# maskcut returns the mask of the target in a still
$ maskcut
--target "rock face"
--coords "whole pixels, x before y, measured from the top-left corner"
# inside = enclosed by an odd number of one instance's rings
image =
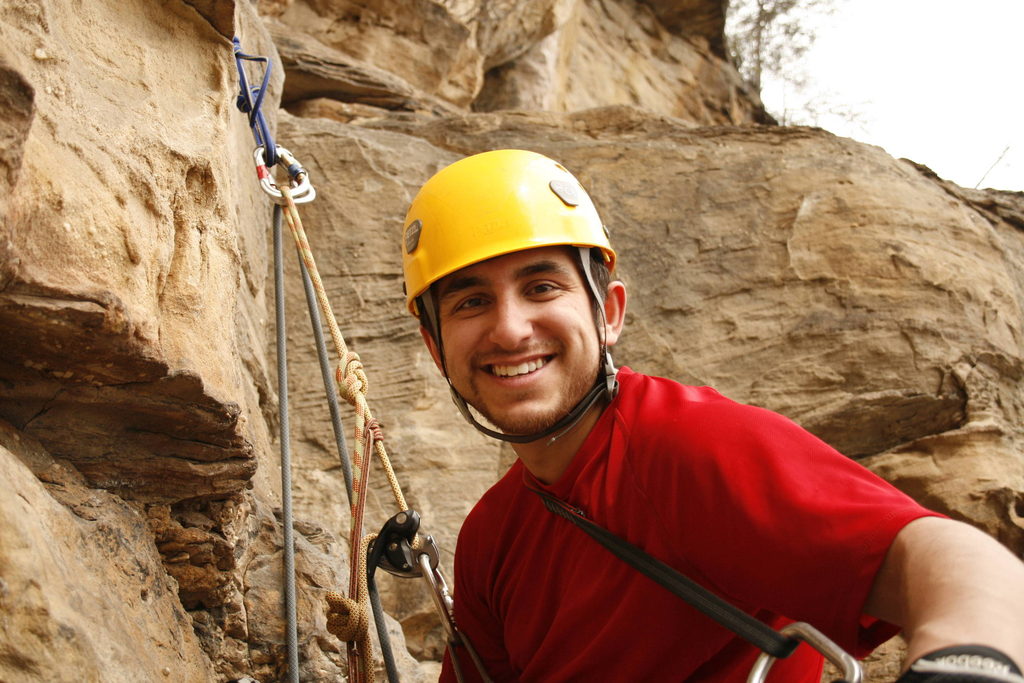
[[[89,488],[75,470],[51,458],[38,443],[4,423],[0,425],[0,467],[7,495],[0,497],[0,606],[4,615],[0,628],[5,653],[0,671],[5,680],[117,681],[146,680],[209,680],[214,673],[177,595],[177,585],[167,574],[137,509],[104,490]]]
[[[702,124],[749,123],[768,119],[761,105],[724,60],[724,3],[707,0],[687,3],[641,2],[626,0],[531,0],[524,2],[466,0],[462,2],[372,0],[356,3],[297,0],[274,3],[266,9],[288,75],[284,93],[285,106],[293,107],[303,100],[323,97],[399,110],[436,112],[458,108],[491,111],[507,109],[569,111],[614,104],[633,105]]]
[[[0,13],[0,138],[2,142],[0,262],[0,413],[8,437],[1,459],[5,492],[0,558],[5,618],[0,677],[6,680],[195,680],[252,674],[269,678],[283,666],[283,627],[280,609],[262,610],[259,623],[248,624],[246,603],[279,605],[281,582],[270,582],[281,531],[271,512],[277,498],[273,466],[256,467],[270,452],[276,394],[269,385],[265,350],[266,204],[252,173],[252,136],[233,104],[237,83],[229,39],[236,30],[254,52],[273,53],[273,44],[249,3],[164,4],[139,1],[71,7],[57,2],[6,3]],[[305,667],[312,679],[336,676],[343,657],[323,628],[322,610],[305,612]],[[305,582],[304,598],[318,605],[317,593],[336,586],[338,561],[310,544],[306,572],[325,586]],[[27,469],[21,463],[29,450],[55,464]],[[254,578],[252,554],[269,568]],[[279,69],[271,101],[281,90]]]
[[[228,116],[235,75],[226,55],[228,41],[208,19],[184,4],[171,11],[142,2],[117,8],[101,3],[74,14],[53,3],[22,3],[4,9],[3,52],[11,85],[4,98],[13,117],[5,117],[7,207],[0,247],[0,342],[3,346],[0,415],[40,440],[50,452],[73,462],[94,485],[137,499],[174,500],[197,495],[220,495],[240,490],[255,473],[257,445],[270,442],[260,403],[272,403],[262,356],[251,351],[263,338],[265,237],[256,220],[257,192],[241,181],[248,169],[228,160],[247,156],[246,127]],[[199,96],[186,101],[181,96],[182,83],[190,83]],[[193,35],[191,48],[183,51],[174,35]],[[247,22],[256,30],[259,22],[249,9]]]
[[[527,2],[323,0],[86,3],[72,10],[53,0],[25,0],[0,8],[0,482],[11,495],[0,498],[0,680],[280,680],[287,675],[277,403],[274,362],[269,203],[252,171],[253,137],[234,103],[238,88],[229,37],[238,34],[247,53],[274,58],[272,88],[264,107],[278,140],[306,166],[319,197],[300,211],[344,337],[366,367],[369,398],[406,496],[440,546],[449,577],[456,532],[469,508],[515,457],[461,422],[403,304],[398,241],[407,204],[423,180],[464,154],[504,147],[532,148],[562,161],[590,191],[613,236],[631,298],[626,333],[615,352],[617,363],[688,382],[710,384],[729,396],[783,412],[935,509],[977,525],[1024,554],[1024,199],[1020,194],[963,190],[906,161],[820,130],[754,126],[767,117],[724,59],[723,3],[717,1],[531,0]],[[345,645],[326,632],[324,593],[347,585],[349,512],[296,259],[284,245],[301,680],[337,680],[346,675]],[[419,581],[380,578],[403,681],[433,677],[443,648],[439,624]],[[387,482],[372,469],[366,529],[375,532],[395,511]],[[352,448],[351,409],[342,401],[348,451]],[[890,655],[877,666],[881,679],[892,680]]]

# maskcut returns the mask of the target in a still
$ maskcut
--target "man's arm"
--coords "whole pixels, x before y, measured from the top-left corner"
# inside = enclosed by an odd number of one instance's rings
[[[1014,660],[1018,666],[1024,666],[1024,564],[993,538],[966,524],[942,518],[928,517],[912,521],[896,536],[878,573],[865,607],[868,614],[902,626],[908,644],[907,663],[943,647],[975,644],[996,648]]]

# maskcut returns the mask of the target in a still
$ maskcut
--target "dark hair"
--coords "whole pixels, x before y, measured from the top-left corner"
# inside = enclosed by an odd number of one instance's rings
[[[606,265],[603,253],[601,249],[595,247],[590,249],[591,267],[591,272],[598,290],[606,293],[608,285],[615,279],[612,272]]]
[[[612,271],[607,267],[602,250],[596,247],[590,249],[590,269],[597,292],[600,292],[600,299],[591,292],[592,311],[595,324],[598,328],[599,334],[603,338],[601,331],[601,324],[604,319],[603,301],[606,297],[609,284],[616,279]],[[586,280],[585,274],[580,275]]]

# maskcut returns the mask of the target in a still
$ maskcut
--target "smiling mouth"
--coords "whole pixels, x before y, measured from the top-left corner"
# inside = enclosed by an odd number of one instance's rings
[[[491,373],[500,377],[514,377],[531,373],[539,369],[548,363],[550,357],[545,357],[514,365],[507,365],[491,364],[490,369]]]

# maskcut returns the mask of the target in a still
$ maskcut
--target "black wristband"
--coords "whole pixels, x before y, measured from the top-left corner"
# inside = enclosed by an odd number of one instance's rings
[[[910,669],[899,679],[897,683],[984,683],[998,681],[1014,680],[1014,675],[1021,676],[1021,671],[1013,660],[1000,651],[990,647],[978,645],[963,645],[939,649],[923,656],[914,662]]]

